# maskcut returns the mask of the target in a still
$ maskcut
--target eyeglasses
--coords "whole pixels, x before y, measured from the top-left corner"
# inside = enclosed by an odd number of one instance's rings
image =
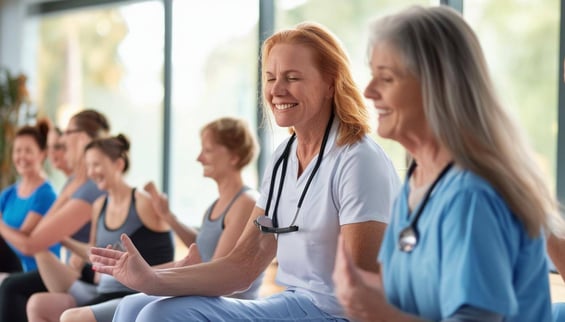
[[[85,131],[81,129],[68,129],[64,131],[63,130],[63,135],[69,135],[74,133],[83,132]]]
[[[61,143],[57,143],[55,144],[54,144],[48,147],[51,149],[54,150],[65,150],[65,145]]]

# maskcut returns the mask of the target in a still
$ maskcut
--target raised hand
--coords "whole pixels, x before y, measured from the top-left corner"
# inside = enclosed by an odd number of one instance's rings
[[[364,271],[355,266],[352,259],[345,246],[344,239],[340,235],[333,276],[336,295],[341,304],[349,317],[357,321],[384,321],[381,309],[387,306],[380,279],[380,275],[370,272]]]
[[[168,199],[166,195],[159,193],[153,182],[149,182],[144,186],[144,190],[150,194],[151,200],[152,205],[154,210],[159,216],[167,221],[173,216],[170,211]]]
[[[102,273],[112,275],[120,282],[128,287],[141,292],[148,292],[148,286],[152,285],[151,281],[155,280],[155,275],[153,270],[142,257],[133,244],[130,238],[126,235],[122,233],[121,238],[121,242],[126,252],[110,248],[101,248],[93,247],[91,250],[90,259],[93,264],[93,270]]]
[[[184,258],[176,262],[175,261],[174,267],[182,267],[197,264],[202,263],[202,260],[197,246],[196,243],[192,243],[189,247],[187,254]]]

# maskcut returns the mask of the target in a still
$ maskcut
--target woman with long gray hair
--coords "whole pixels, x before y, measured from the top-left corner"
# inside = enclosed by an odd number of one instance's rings
[[[400,142],[413,158],[403,189],[397,198],[379,255],[381,267],[380,276],[366,274],[353,266],[342,242],[339,248],[334,275],[338,298],[351,318],[365,321],[551,321],[551,304],[543,234],[559,219],[557,205],[535,161],[535,156],[518,128],[498,101],[478,39],[459,14],[446,7],[413,7],[381,19],[372,26],[369,53],[372,78],[365,91],[365,96],[373,101],[379,118],[378,135]]]

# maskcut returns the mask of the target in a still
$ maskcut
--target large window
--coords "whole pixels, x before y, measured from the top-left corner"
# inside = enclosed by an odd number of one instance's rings
[[[27,34],[36,36],[25,44],[28,55],[27,66],[34,103],[59,126],[65,127],[70,117],[76,112],[85,108],[94,108],[105,114],[110,121],[113,134],[123,133],[131,139],[131,164],[128,180],[132,185],[140,185],[149,180],[161,182],[162,154],[162,115],[163,87],[162,79],[163,61],[163,9],[161,1],[147,1],[122,6],[100,7],[77,11],[64,11],[59,14],[40,16],[29,21]],[[59,186],[62,178],[58,179]]]
[[[560,10],[560,0],[547,0],[542,7],[535,1],[499,0],[495,1],[475,0],[465,0],[464,5],[464,16],[477,33],[484,50],[496,88],[502,101],[525,130],[537,153],[540,162],[548,176],[551,183],[555,188],[557,135],[557,96],[559,80],[557,76],[560,68],[558,55]]]
[[[214,182],[202,176],[202,166],[196,161],[200,148],[200,129],[206,123],[221,116],[230,115],[245,118],[253,129],[266,134],[263,154],[268,159],[272,151],[289,132],[272,124],[264,130],[257,128],[257,107],[261,97],[257,90],[259,59],[258,25],[260,0],[221,0],[199,1],[172,0],[171,95],[168,164],[163,163],[164,67],[165,55],[164,6],[168,1],[116,1],[116,5],[89,7],[74,11],[65,10],[55,14],[33,16],[27,25],[24,59],[34,103],[60,126],[65,126],[69,117],[78,110],[87,107],[97,108],[111,119],[114,134],[125,133],[132,139],[132,166],[128,180],[137,187],[152,179],[161,188],[163,167],[168,167],[170,175],[168,179],[171,207],[187,224],[199,226],[203,213],[217,195]],[[542,7],[530,0],[465,0],[463,14],[480,37],[497,88],[503,102],[526,130],[547,173],[554,182],[556,163],[558,62],[559,0],[549,0]],[[274,30],[290,27],[304,21],[314,21],[329,27],[343,43],[350,57],[353,76],[362,91],[370,77],[366,53],[368,24],[373,18],[412,4],[435,5],[439,0],[274,0]],[[405,151],[399,144],[373,135],[375,139],[392,158],[400,176],[405,174]],[[255,163],[244,172],[246,182],[257,188],[260,175]],[[374,118],[372,124],[375,129],[378,122]]]
[[[192,225],[200,225],[204,211],[214,200],[218,194],[216,186],[212,180],[202,176],[202,167],[196,160],[200,150],[200,128],[211,120],[227,115],[239,117],[247,120],[253,130],[256,125],[258,49],[258,2],[254,0],[229,0],[187,1],[179,0],[173,2],[172,83],[172,101],[170,183],[171,208],[181,217],[183,221]],[[256,165],[245,168],[244,181],[256,188],[257,184],[257,174]]]
[[[369,81],[370,75],[367,53],[368,33],[368,27],[370,22],[379,16],[410,5],[423,5],[438,4],[440,1],[428,0],[390,0],[376,1],[372,0],[342,1],[310,0],[311,1],[281,0],[277,2],[276,23],[276,30],[293,26],[304,21],[314,21],[322,24],[329,28],[342,42],[349,54],[353,76],[362,92]],[[391,140],[385,140],[377,136],[375,132],[377,123],[374,110],[371,104],[366,104],[373,117],[371,122],[373,129],[372,136],[383,148],[392,159],[399,174],[404,177],[406,169],[405,161],[406,157],[405,151],[401,145]],[[287,134],[282,131],[277,131],[275,142],[280,142],[280,138]]]

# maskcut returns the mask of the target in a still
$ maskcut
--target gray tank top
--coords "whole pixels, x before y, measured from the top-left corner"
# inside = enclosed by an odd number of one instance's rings
[[[216,204],[217,200],[208,208],[204,216],[201,227],[196,239],[196,243],[198,247],[203,262],[207,262],[210,261],[214,253],[221,235],[224,229],[224,225],[225,217],[229,211],[234,202],[238,199],[241,194],[250,189],[249,187],[244,186],[233,198],[222,213],[220,217],[214,220],[209,219]],[[258,297],[258,293],[263,277],[262,273],[253,283],[250,288],[243,292],[232,295],[231,297],[245,299],[254,299]]]
[[[97,247],[105,247],[112,244],[114,248],[121,248],[120,236],[123,232],[129,236],[144,259],[151,265],[156,265],[172,261],[174,256],[174,247],[170,232],[159,232],[153,231],[144,226],[140,219],[136,209],[135,194],[135,189],[132,189],[131,202],[126,219],[122,225],[115,229],[110,229],[106,224],[106,208],[108,197],[104,202],[97,224],[96,243]],[[98,293],[107,293],[129,291],[133,291],[122,284],[109,275],[102,274],[97,289]]]

